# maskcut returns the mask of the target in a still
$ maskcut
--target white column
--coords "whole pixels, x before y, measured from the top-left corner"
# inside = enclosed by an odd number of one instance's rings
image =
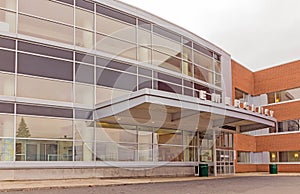
[[[217,176],[217,163],[216,148],[216,136],[215,129],[213,129],[213,158],[214,172],[214,176]]]

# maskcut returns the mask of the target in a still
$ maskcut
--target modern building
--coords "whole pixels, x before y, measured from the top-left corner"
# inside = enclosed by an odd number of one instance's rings
[[[270,162],[296,162],[292,158],[300,148],[294,144],[298,137],[296,132],[288,133],[292,124],[299,122],[299,88],[299,66],[298,62],[254,73],[231,60],[230,55],[217,46],[178,26],[149,13],[118,1],[105,0],[0,0],[0,180],[106,177],[183,176],[194,175],[195,166],[201,163],[209,164],[210,175],[231,174],[236,172],[266,170],[266,164]],[[279,131],[284,133],[272,134]]]

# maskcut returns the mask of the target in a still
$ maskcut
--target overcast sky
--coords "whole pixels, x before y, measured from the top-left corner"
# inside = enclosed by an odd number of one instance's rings
[[[132,5],[138,7],[152,13],[178,25],[215,44],[231,54],[232,58],[251,70],[258,70],[277,65],[282,64],[300,59],[300,0],[119,0]]]

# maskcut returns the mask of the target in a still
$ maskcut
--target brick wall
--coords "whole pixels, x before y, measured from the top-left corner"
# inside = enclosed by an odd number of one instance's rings
[[[275,111],[274,116],[278,121],[290,120],[299,119],[300,119],[300,101],[296,101],[294,102],[287,102],[285,103],[268,106],[267,107],[271,110]],[[299,83],[300,85],[300,80]],[[300,75],[299,76],[300,78]]]
[[[289,63],[259,71],[254,73],[254,95],[256,95],[268,93],[273,92],[300,87],[300,60],[293,62]]]
[[[256,141],[255,136],[246,135],[242,134],[234,134],[234,150],[239,151],[244,151],[255,152],[256,150]]]
[[[235,61],[233,60],[231,61],[232,67],[232,90],[233,94],[232,95],[232,99],[235,99],[235,88],[237,88],[249,94],[253,94],[254,92],[254,79],[253,72],[252,72]]]

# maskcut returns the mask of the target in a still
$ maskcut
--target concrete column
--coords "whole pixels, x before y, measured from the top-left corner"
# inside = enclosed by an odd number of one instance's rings
[[[213,129],[213,158],[214,172],[214,176],[217,176],[217,163],[216,148],[216,136],[215,129]]]

